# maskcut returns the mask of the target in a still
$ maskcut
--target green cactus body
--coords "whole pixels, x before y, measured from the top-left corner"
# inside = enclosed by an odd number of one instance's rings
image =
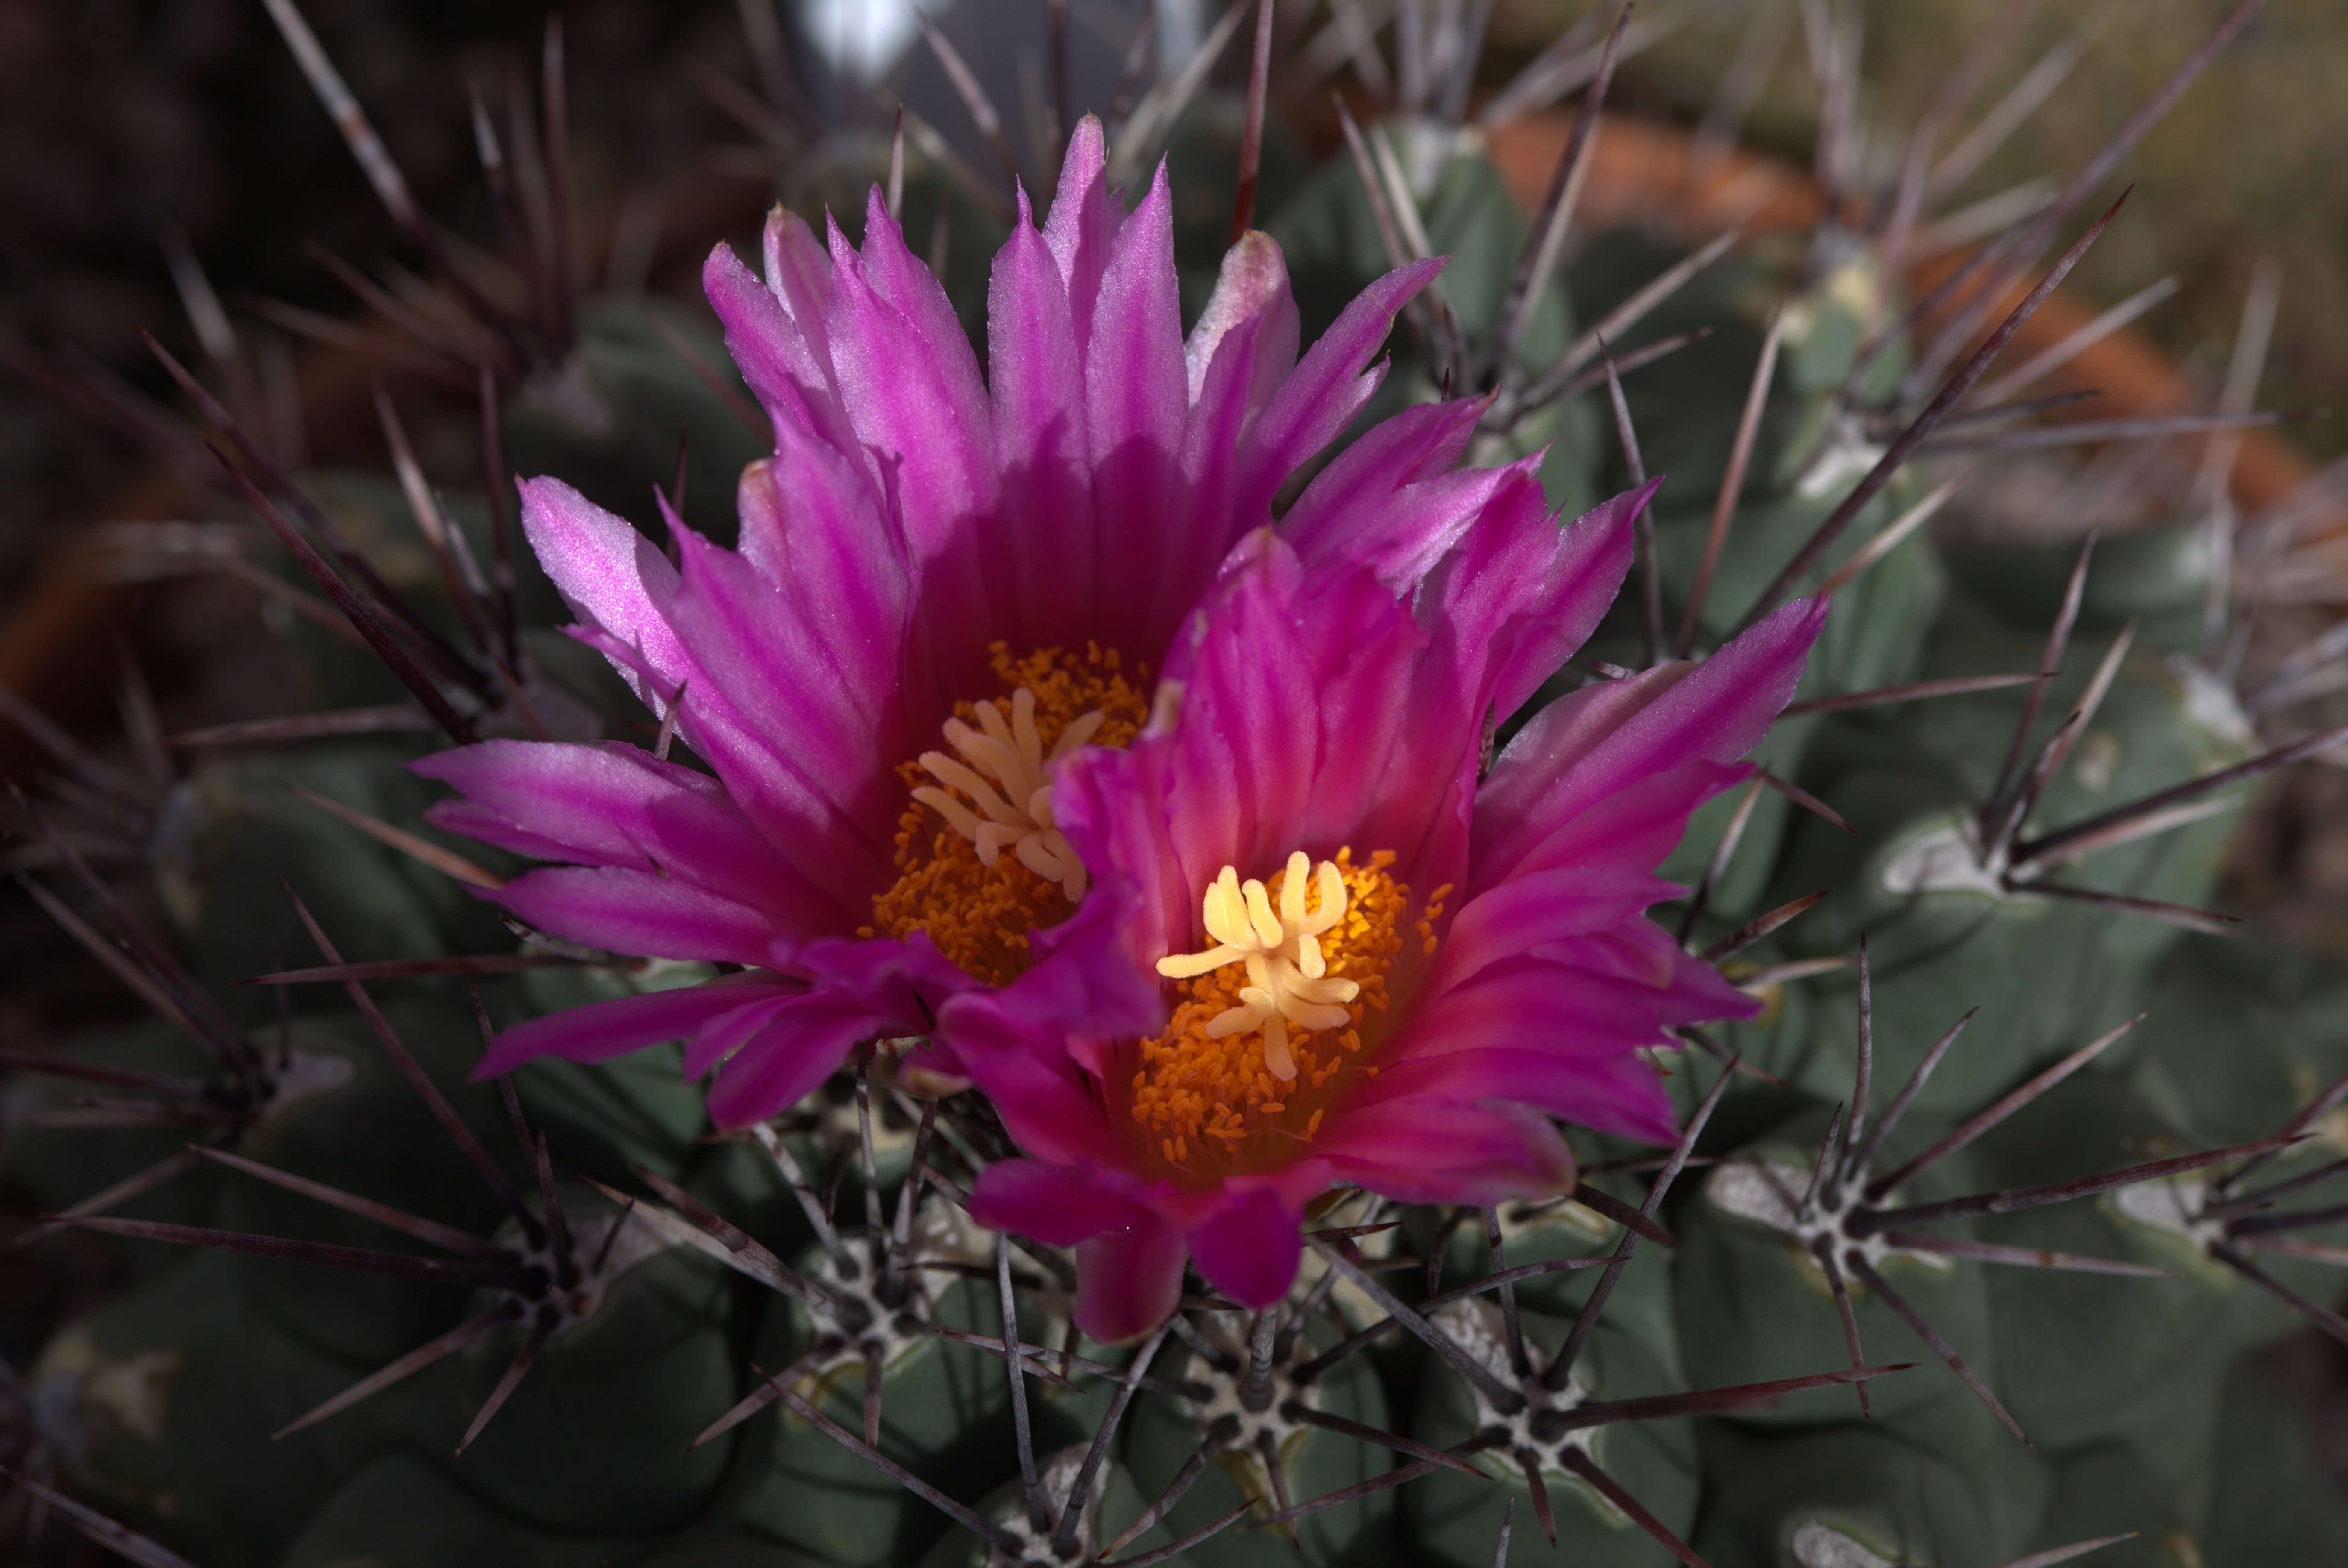
[[[941,1533],[945,1522],[797,1417],[786,1412],[758,1416],[759,1427],[746,1435],[753,1449],[731,1509],[746,1524],[765,1535],[829,1563],[878,1564],[915,1561]],[[976,1498],[1016,1479],[1015,1460],[1000,1439],[1009,1416],[1002,1363],[977,1352],[919,1336],[905,1339],[882,1368],[883,1452],[957,1495]],[[752,1360],[779,1377],[808,1349],[805,1323],[791,1304],[777,1301],[767,1305]],[[820,1408],[851,1429],[861,1430],[863,1372],[853,1355],[828,1358],[814,1380]],[[934,1295],[933,1322],[978,1335],[997,1328],[987,1286],[949,1277]],[[733,1400],[730,1395],[705,1407],[710,1419]]]
[[[1478,1462],[1499,1484],[1479,1484],[1447,1470],[1430,1477],[1409,1493],[1407,1522],[1410,1538],[1430,1563],[1469,1564],[1490,1562],[1495,1522],[1506,1500],[1514,1498],[1518,1520],[1530,1524],[1530,1489],[1519,1460],[1487,1454]],[[1673,1531],[1684,1535],[1693,1522],[1699,1487],[1694,1443],[1687,1422],[1630,1422],[1577,1433],[1570,1439]],[[1536,1529],[1521,1529],[1511,1537],[1510,1563],[1582,1563],[1608,1565],[1645,1563],[1656,1548],[1614,1501],[1565,1469],[1544,1464],[1540,1475],[1559,1531],[1554,1550]],[[1559,1407],[1568,1410],[1582,1399],[1620,1399],[1678,1391],[1684,1386],[1636,1333],[1601,1328],[1589,1340]],[[1489,1423],[1491,1414],[1446,1369],[1428,1365],[1414,1430],[1424,1441],[1439,1446],[1457,1443]],[[1474,1352],[1505,1367],[1507,1357],[1499,1313],[1487,1303],[1470,1301],[1445,1310],[1444,1325]],[[1560,1340],[1570,1321],[1527,1310],[1526,1330],[1545,1344]]]

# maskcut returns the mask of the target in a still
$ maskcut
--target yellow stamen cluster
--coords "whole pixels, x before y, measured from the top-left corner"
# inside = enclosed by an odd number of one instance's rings
[[[1169,955],[1157,962],[1158,973],[1169,979],[1189,979],[1233,964],[1244,965],[1250,982],[1239,991],[1239,1003],[1207,1023],[1207,1034],[1215,1039],[1260,1028],[1263,1036],[1263,1060],[1275,1079],[1292,1083],[1298,1072],[1287,1043],[1290,1022],[1308,1031],[1339,1026],[1349,1021],[1344,1005],[1356,999],[1360,986],[1350,979],[1328,974],[1319,938],[1345,919],[1347,889],[1335,863],[1323,861],[1317,873],[1318,903],[1307,913],[1307,892],[1315,881],[1310,860],[1301,851],[1292,852],[1281,876],[1280,910],[1274,913],[1266,884],[1252,879],[1241,886],[1234,866],[1227,865],[1204,894],[1202,923],[1218,945],[1202,953]]]
[[[1128,747],[1148,717],[1147,693],[1125,677],[1117,653],[1092,645],[1080,653],[1046,648],[1014,660],[1005,644],[994,645],[992,665],[1009,695],[958,706],[944,732],[960,758],[932,751],[899,769],[912,796],[896,834],[897,882],[873,899],[874,923],[863,933],[901,938],[922,930],[951,962],[990,985],[1004,985],[1029,966],[1028,933],[1066,920],[1085,889],[1084,869],[1050,821],[1049,765],[1079,744]]]
[[[1048,765],[1094,736],[1106,717],[1098,709],[1084,713],[1066,726],[1046,756],[1036,718],[1035,693],[1023,686],[1013,692],[1011,717],[1006,721],[994,702],[976,705],[977,730],[957,717],[947,720],[943,731],[960,758],[935,751],[922,753],[918,763],[939,785],[915,788],[912,798],[938,811],[960,834],[972,841],[981,862],[993,867],[1006,844],[1026,868],[1060,885],[1070,903],[1081,900],[1086,884],[1084,868],[1052,818]]]
[[[1174,1016],[1165,1034],[1141,1042],[1128,1088],[1133,1120],[1168,1162],[1182,1170],[1220,1169],[1314,1136],[1341,1079],[1352,1071],[1376,1072],[1362,1062],[1364,1019],[1389,1006],[1388,980],[1412,926],[1410,890],[1389,874],[1395,855],[1381,850],[1357,866],[1348,848],[1316,868],[1300,852],[1267,882],[1239,883],[1235,868],[1228,868],[1204,898],[1207,932],[1218,946],[1161,962],[1160,970],[1181,983]],[[1433,941],[1431,916],[1421,915],[1415,930],[1423,944]]]

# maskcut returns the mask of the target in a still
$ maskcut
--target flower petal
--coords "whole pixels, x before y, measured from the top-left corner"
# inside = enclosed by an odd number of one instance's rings
[[[1660,479],[1602,503],[1560,531],[1550,518],[1530,460],[1509,470],[1513,477],[1457,552],[1433,571],[1420,611],[1457,638],[1453,662],[1479,717],[1488,710],[1508,717],[1588,638],[1617,595],[1632,562],[1634,521],[1662,482]]]
[[[1347,548],[1357,527],[1406,487],[1450,471],[1461,458],[1488,400],[1457,398],[1413,406],[1375,426],[1341,451],[1305,488],[1280,523],[1280,532],[1309,566]]]
[[[1485,966],[1473,978],[1437,996],[1424,996],[1385,1049],[1385,1062],[1522,1046],[1529,1034],[1540,1033],[1548,1043],[1540,1047],[1563,1057],[1587,1050],[1624,1051],[1645,1046],[1670,1046],[1666,1026],[1710,1018],[1750,1016],[1760,1004],[1719,978],[1716,972],[1684,954],[1651,922],[1633,920],[1607,931],[1541,944],[1525,954]],[[1358,1092],[1382,1099],[1390,1089],[1383,1073],[1378,1084]]]
[[[1268,235],[1251,231],[1226,253],[1215,291],[1184,347],[1189,408],[1181,438],[1181,466],[1189,526],[1219,555],[1245,531],[1270,522],[1271,492],[1251,465],[1249,438],[1255,422],[1295,366],[1301,325],[1280,248]],[[1192,599],[1205,585],[1204,579],[1187,584]]]
[[[1659,928],[1635,917],[1611,931],[1540,944],[1530,955],[1494,964],[1439,995],[1424,995],[1386,1050],[1378,1079],[1357,1091],[1339,1126],[1343,1130],[1366,1104],[1415,1102],[1426,1097],[1462,1101],[1497,1097],[1524,1101],[1560,1117],[1624,1136],[1650,1137],[1671,1125],[1671,1102],[1652,1068],[1635,1054],[1643,1047],[1671,1045],[1666,1027],[1700,1019],[1752,1016],[1759,1005],[1674,946]]]
[[[827,319],[832,358],[855,434],[875,459],[922,576],[923,616],[936,624],[936,641],[945,649],[983,653],[990,633],[977,534],[995,513],[997,498],[987,395],[973,349],[938,281],[910,252],[877,187],[868,202],[863,249],[859,253],[833,228],[833,283]]]
[[[761,964],[781,934],[772,913],[658,874],[613,867],[559,867],[534,871],[482,895],[534,928],[564,939],[616,953],[686,961]]]
[[[1694,759],[1725,764],[1743,757],[1761,738],[1798,683],[1808,649],[1823,624],[1827,603],[1816,599],[1790,603],[1716,652],[1700,666],[1667,665],[1570,695],[1537,714],[1498,758],[1479,794],[1472,886],[1490,885],[1495,868],[1522,861],[1548,837],[1600,800]]]
[[[1154,960],[1180,945],[1193,931],[1199,894],[1174,850],[1166,802],[1167,743],[1148,738],[1128,752],[1087,748],[1061,761],[1055,773],[1054,809],[1056,824],[1076,850],[1092,878],[1092,888],[1074,916],[1050,935],[1079,962],[1107,965],[1119,954],[1155,985]],[[1174,689],[1161,681],[1161,693]]]
[[[1529,1049],[1498,1048],[1453,1053],[1398,1064],[1383,1076],[1395,1078],[1386,1108],[1416,1117],[1433,1101],[1482,1099],[1486,1104],[1517,1101],[1606,1134],[1655,1143],[1669,1143],[1675,1138],[1676,1121],[1672,1099],[1654,1067],[1626,1046],[1612,1052],[1567,1055]],[[1348,1113],[1345,1129],[1350,1135],[1357,1116],[1365,1127],[1375,1124],[1367,1106]]]
[[[1097,525],[1087,440],[1085,374],[1066,285],[1045,239],[1025,220],[1024,193],[1021,220],[994,262],[989,289],[989,366],[995,459],[1001,474],[1002,511],[987,564],[996,573],[994,593],[1007,617],[1000,634],[1018,648],[1081,645],[1108,624],[1097,589]]]
[[[1251,229],[1227,251],[1219,269],[1217,284],[1183,346],[1189,399],[1196,412],[1206,401],[1216,362],[1230,366],[1217,397],[1229,402],[1243,419],[1261,410],[1295,366],[1302,328],[1282,251],[1271,235]],[[1203,422],[1212,428],[1238,431],[1223,411],[1207,412]]]
[[[737,487],[741,554],[788,602],[802,624],[827,645],[825,665],[869,701],[898,686],[912,595],[911,565],[902,537],[865,474],[832,447],[791,429],[781,429],[774,458],[747,464]]]
[[[831,385],[829,346],[823,314],[831,279],[830,255],[804,220],[778,202],[770,210],[762,238],[765,284],[802,336],[812,366],[821,373],[826,385]]]
[[[1036,1157],[1063,1163],[1116,1168],[1130,1147],[1109,1119],[1068,1047],[1068,1035],[1054,1021],[1033,1016],[1020,1006],[1021,998],[974,986],[960,992],[937,1007],[939,1038],[949,1040],[960,1067],[984,1089],[1019,1147]],[[1137,963],[1122,968],[1136,978],[1149,973]],[[1103,974],[1117,975],[1119,965],[1099,965]]]
[[[1066,288],[1078,344],[1089,342],[1095,304],[1124,213],[1105,179],[1106,144],[1102,124],[1095,115],[1087,114],[1081,118],[1069,141],[1043,235]]]
[[[669,694],[696,672],[670,627],[665,615],[679,580],[676,570],[654,544],[625,520],[608,512],[558,479],[542,478],[520,481],[523,531],[540,562],[575,614],[641,658],[637,666],[614,659],[619,674],[655,713],[664,711]],[[656,689],[647,689],[644,672],[652,673]]]
[[[742,815],[716,779],[692,769],[658,760],[639,748],[613,742],[578,744],[493,739],[409,763],[410,771],[453,785],[468,798],[434,806],[427,820],[509,850],[558,861],[621,867],[673,877],[742,903],[766,907],[778,903],[803,918],[819,918],[834,906],[821,890],[807,888]]]
[[[1658,865],[1681,841],[1693,812],[1710,799],[1750,776],[1750,768],[1696,759],[1643,780],[1636,789],[1617,791],[1575,812],[1543,838],[1516,835],[1529,853],[1517,861],[1478,856],[1477,876],[1468,886],[1470,898],[1512,879],[1559,868],[1581,868],[1593,872],[1612,867],[1643,868]],[[1508,825],[1496,812],[1490,820],[1496,830]]]
[[[1229,863],[1248,875],[1270,874],[1296,848],[1328,855],[1343,845],[1398,851],[1406,880],[1428,817],[1447,804],[1389,788],[1393,773],[1416,739],[1406,732],[1412,681],[1426,638],[1405,604],[1365,570],[1308,583],[1287,547],[1262,531],[1246,540],[1169,655],[1159,695],[1172,719],[1148,731],[1128,751],[1071,759],[1056,777],[1055,815],[1099,883],[1121,882],[1139,902],[1133,928],[1136,961],[1145,964],[1191,941],[1200,891]],[[1453,759],[1472,780],[1473,753]]]
[[[1507,1198],[1541,1197],[1572,1190],[1577,1177],[1573,1155],[1547,1118],[1502,1099],[1467,1104],[1434,1095],[1421,1095],[1350,1109],[1315,1140],[1314,1151],[1329,1161],[1336,1177],[1403,1202],[1490,1205]]]
[[[1073,1246],[1105,1232],[1128,1230],[1148,1212],[1143,1204],[1093,1174],[1078,1168],[1031,1159],[1017,1158],[995,1161],[981,1172],[972,1192],[971,1217],[990,1229],[1023,1234],[1048,1246]]]
[[[1651,905],[1678,895],[1682,890],[1631,864],[1596,868],[1570,867],[1509,879],[1461,904],[1451,920],[1424,995],[1431,998],[1461,984],[1486,967],[1519,955],[1541,944],[1605,930],[1636,920]]]
[[[1414,586],[1468,535],[1486,533],[1503,511],[1494,505],[1496,496],[1519,497],[1529,490],[1535,501],[1532,515],[1546,526],[1546,512],[1529,461],[1501,469],[1464,469],[1431,476],[1388,495],[1382,503],[1344,520],[1342,542],[1309,533],[1298,543],[1285,525],[1282,531],[1311,565],[1315,554],[1330,563],[1358,562],[1370,568],[1383,582],[1407,589]],[[1454,626],[1431,614],[1424,617],[1437,633],[1469,630],[1468,626]]]
[[[806,977],[812,995],[840,1007],[862,1013],[874,1022],[868,1034],[901,1037],[932,1033],[932,1020],[939,1019],[932,1047],[942,1057],[950,1055],[950,1031],[942,1019],[948,1002],[963,992],[984,987],[941,954],[926,933],[916,930],[904,940],[828,935],[810,942],[778,941],[769,956],[774,967]]]
[[[471,1076],[478,1080],[497,1077],[532,1058],[551,1055],[582,1063],[597,1062],[654,1045],[690,1040],[739,1015],[753,1014],[805,988],[797,982],[746,975],[696,986],[654,992],[587,1004],[527,1021],[500,1031],[492,1048]]]
[[[857,1042],[872,1037],[892,1022],[818,992],[791,997],[775,1008],[764,1026],[733,1050],[719,1068],[707,1099],[711,1119],[722,1130],[737,1130],[766,1119],[799,1102],[835,1070]]]
[[[1128,1229],[1098,1234],[1077,1245],[1079,1288],[1073,1315],[1078,1328],[1099,1344],[1119,1344],[1141,1337],[1167,1320],[1179,1306],[1187,1252],[1181,1233],[1163,1220],[1144,1212]]]
[[[755,276],[726,243],[715,245],[703,267],[703,290],[722,326],[729,356],[774,425],[852,450],[846,415],[822,337],[821,316],[794,313],[792,305],[807,304],[797,297],[804,274],[787,274],[795,286],[788,296]],[[777,239],[775,230],[786,221],[779,215],[769,222],[770,254],[790,255],[792,242]],[[804,232],[804,223],[794,216],[787,220]]]
[[[1233,1191],[1203,1219],[1189,1226],[1186,1238],[1191,1256],[1209,1283],[1230,1298],[1254,1310],[1267,1309],[1285,1295],[1295,1276],[1302,1252],[1301,1211],[1289,1205],[1275,1188],[1266,1185]]]
[[[1427,813],[1443,804],[1393,787],[1393,770],[1418,738],[1405,732],[1424,635],[1401,601],[1365,571],[1308,582],[1283,544],[1260,535],[1261,552],[1226,575],[1224,596],[1200,618],[1189,657],[1169,672],[1183,682],[1183,712],[1169,767],[1173,843],[1194,892],[1238,857],[1260,874],[1302,845],[1324,854],[1345,843],[1398,851],[1406,877]]]
[[[1117,521],[1118,541],[1098,557],[1102,609],[1127,625],[1142,647],[1162,646],[1213,573],[1230,541],[1226,534],[1203,532],[1180,485],[1179,455],[1189,410],[1169,183],[1162,163],[1144,201],[1122,224],[1101,279],[1085,351],[1086,409],[1097,516]]]
[[[1298,467],[1337,438],[1375,392],[1384,377],[1383,366],[1364,373],[1372,356],[1385,341],[1402,307],[1442,270],[1442,260],[1423,260],[1384,275],[1356,298],[1304,356],[1257,420],[1251,440],[1250,484],[1264,488],[1264,502]]]
[[[880,891],[895,880],[891,851],[902,799],[893,766],[913,749],[893,687],[901,650],[890,628],[873,627],[880,646],[842,646],[807,624],[742,555],[718,548],[682,524],[672,522],[685,572],[670,621],[705,677],[679,698],[694,727],[689,737],[778,850],[848,903]]]

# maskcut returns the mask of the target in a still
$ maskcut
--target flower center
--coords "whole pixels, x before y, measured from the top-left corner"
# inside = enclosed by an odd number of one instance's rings
[[[1079,654],[1047,648],[1016,660],[1000,642],[992,648],[994,671],[1008,689],[1007,696],[959,704],[942,727],[949,751],[929,751],[899,768],[912,798],[897,832],[898,881],[873,900],[874,923],[862,933],[901,938],[922,930],[951,962],[990,985],[1004,985],[1029,966],[1028,933],[1066,920],[1087,887],[1086,870],[1051,819],[1050,769],[1060,758],[1081,745],[1128,746],[1148,716],[1147,696],[1126,679],[1117,653],[1091,645]]]
[[[943,732],[963,760],[935,751],[922,754],[920,766],[946,788],[916,787],[912,798],[935,809],[961,834],[973,842],[980,862],[993,867],[1005,843],[1029,870],[1060,886],[1070,903],[1080,901],[1086,887],[1085,870],[1052,821],[1047,764],[1092,738],[1107,717],[1097,708],[1080,715],[1059,732],[1048,758],[1044,754],[1034,691],[1023,686],[1013,693],[1008,724],[996,703],[981,703],[975,709],[982,729],[973,730],[958,717],[947,719]],[[976,811],[950,791],[955,789],[975,803]]]
[[[1356,981],[1329,973],[1319,938],[1345,919],[1348,889],[1336,863],[1323,860],[1315,871],[1302,851],[1292,852],[1281,877],[1280,910],[1272,912],[1270,891],[1261,880],[1240,884],[1235,867],[1227,864],[1204,894],[1202,924],[1219,945],[1199,954],[1169,955],[1156,964],[1159,975],[1177,980],[1191,979],[1235,964],[1245,965],[1248,983],[1238,990],[1238,1002],[1205,1023],[1204,1034],[1212,1040],[1261,1029],[1263,1064],[1274,1078],[1292,1084],[1299,1074],[1288,1040],[1287,1025],[1292,1021],[1307,1031],[1342,1026],[1352,1021],[1344,1005],[1357,1000],[1362,988]],[[1307,912],[1308,883],[1318,892],[1317,906]]]
[[[1300,851],[1270,880],[1240,882],[1236,867],[1227,866],[1203,895],[1202,923],[1212,947],[1159,960],[1159,972],[1181,986],[1172,1020],[1163,1035],[1140,1042],[1128,1088],[1133,1122],[1169,1163],[1186,1172],[1241,1167],[1281,1156],[1316,1135],[1328,1105],[1347,1084],[1379,1070],[1364,1057],[1364,1020],[1390,1005],[1389,981],[1414,932],[1422,954],[1434,952],[1444,888],[1413,918],[1411,891],[1390,875],[1393,851],[1378,851],[1359,866],[1344,848],[1315,865]]]

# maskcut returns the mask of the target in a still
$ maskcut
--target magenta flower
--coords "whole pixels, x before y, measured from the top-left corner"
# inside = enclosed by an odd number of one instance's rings
[[[1304,1204],[1337,1183],[1411,1202],[1478,1203],[1570,1190],[1576,1165],[1551,1117],[1653,1141],[1673,1137],[1672,1104],[1640,1047],[1668,1044],[1668,1025],[1752,1014],[1756,1005],[1681,949],[1643,912],[1679,891],[1653,875],[1698,805],[1747,773],[1737,765],[1792,694],[1826,611],[1822,600],[1787,605],[1701,664],[1676,663],[1572,694],[1540,710],[1478,780],[1483,740],[1591,630],[1624,576],[1641,492],[1618,498],[1560,531],[1525,468],[1407,482],[1408,435],[1473,420],[1474,406],[1417,408],[1350,449],[1314,487],[1399,487],[1375,527],[1335,538],[1309,490],[1282,530],[1246,542],[1168,660],[1159,717],[1128,751],[1088,754],[1060,775],[1057,821],[1095,876],[1095,891],[1051,961],[1157,978],[1165,990],[1156,1019],[1127,1038],[1056,1034],[980,995],[953,1003],[965,1061],[1030,1159],[995,1163],[979,1181],[975,1212],[985,1223],[1080,1249],[1079,1324],[1103,1341],[1147,1331],[1174,1308],[1187,1258],[1226,1296],[1261,1309],[1292,1284]],[[1486,488],[1475,510],[1411,504],[1473,480]]]
[[[1365,366],[1434,263],[1402,270],[1372,286],[1300,362],[1298,318],[1276,244],[1253,233],[1232,249],[1201,321],[1181,335],[1165,173],[1130,217],[1104,182],[1101,129],[1088,119],[1073,139],[1056,200],[1040,232],[1026,209],[993,266],[986,378],[942,292],[873,192],[860,253],[832,226],[828,249],[779,208],[767,228],[763,282],[720,245],[704,273],[734,359],[775,424],[776,454],[742,474],[740,550],[721,549],[667,516],[678,564],[628,523],[549,478],[521,487],[529,540],[596,646],[710,771],[669,763],[637,747],[494,741],[434,756],[416,767],[462,792],[431,813],[440,826],[551,861],[489,895],[537,929],[609,951],[743,966],[713,984],[582,1006],[507,1030],[482,1069],[496,1073],[542,1053],[592,1061],[666,1040],[687,1041],[686,1071],[717,1070],[709,1106],[720,1124],[743,1125],[796,1101],[860,1040],[938,1035],[927,1063],[955,1071],[952,1029],[936,1022],[953,996],[983,986],[1070,1020],[1150,1005],[1147,984],[1030,973],[1085,891],[1086,872],[1055,822],[1053,771],[1075,748],[1123,746],[1146,720],[1150,678],[1235,540],[1267,521],[1281,484],[1353,420],[1384,374]]]

